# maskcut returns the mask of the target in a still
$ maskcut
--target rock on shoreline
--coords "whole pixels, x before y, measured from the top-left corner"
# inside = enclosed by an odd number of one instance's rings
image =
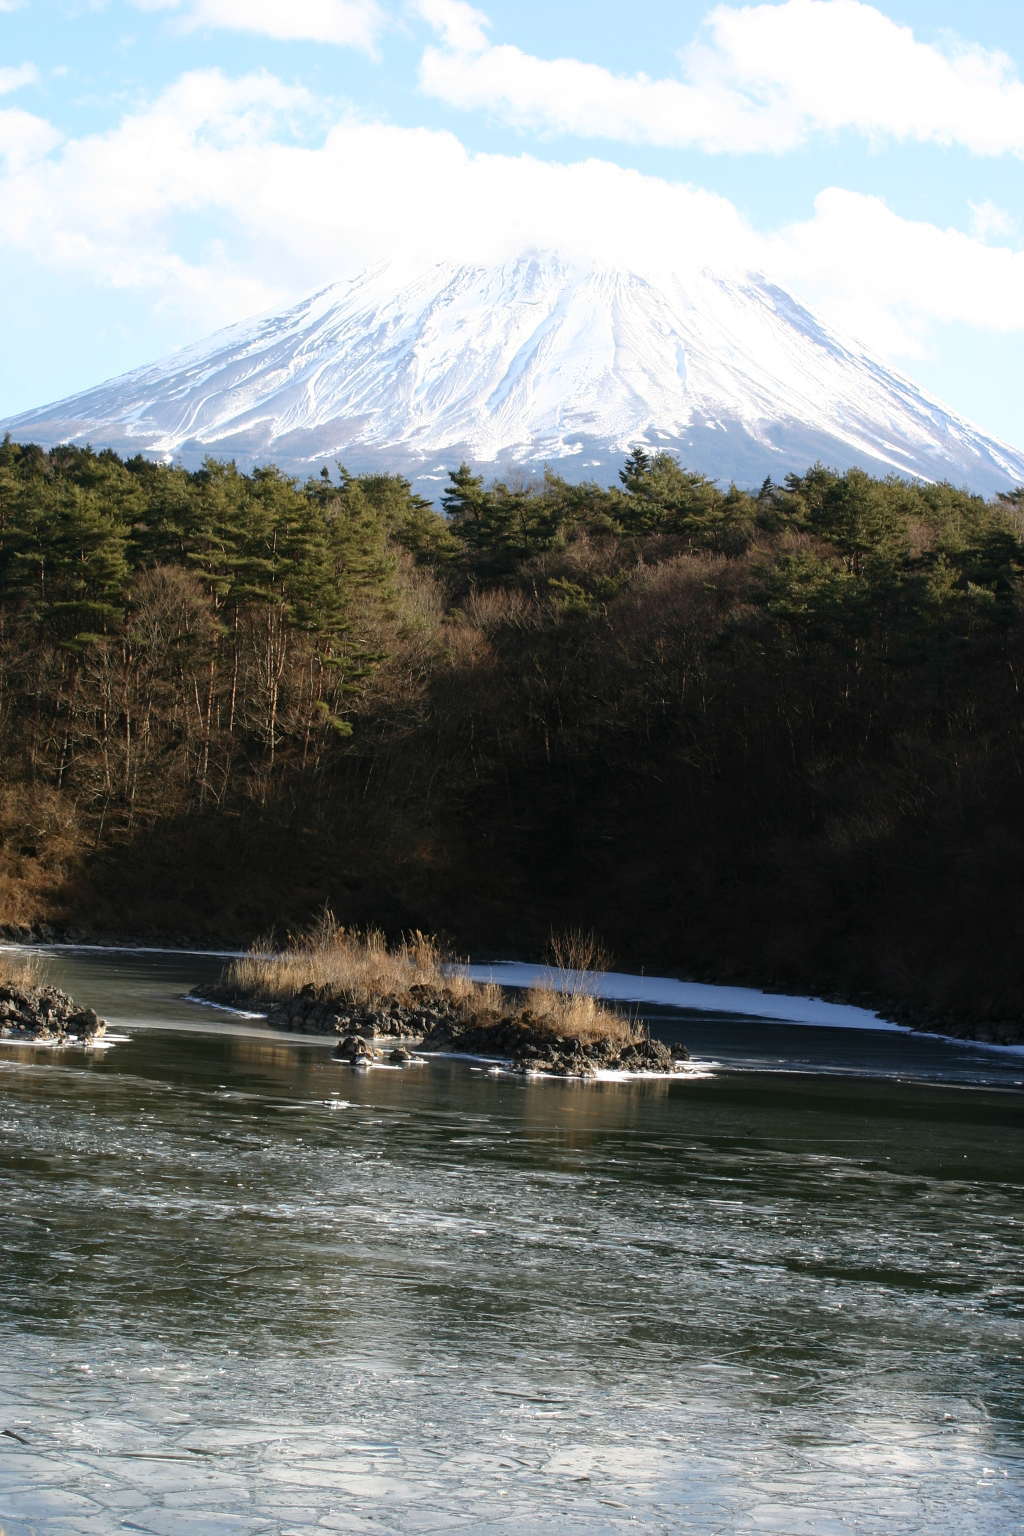
[[[107,1025],[92,1009],[83,1008],[64,992],[51,986],[38,987],[1,984],[0,989],[0,1040],[15,1042],[66,1044],[89,1044],[101,1038],[106,1033]]]
[[[665,1073],[681,1070],[690,1056],[685,1048],[644,1037],[629,1041],[607,1038],[584,1041],[568,1035],[558,1035],[528,1011],[506,1014],[467,1014],[461,1001],[443,989],[412,986],[409,1003],[383,998],[375,1007],[352,1004],[310,984],[285,1001],[262,1000],[222,982],[193,989],[190,996],[200,1001],[264,1013],[268,1026],[281,1030],[338,1037],[341,1059],[370,1061],[380,1056],[373,1044],[376,1038],[418,1040],[421,1051],[486,1056],[510,1060],[517,1071],[592,1078],[600,1070]]]
[[[411,1005],[393,998],[381,1000],[376,1006],[356,1005],[308,983],[293,997],[283,1000],[261,999],[226,982],[213,982],[192,989],[189,996],[200,1002],[208,1002],[245,1011],[255,1010],[264,1014],[269,1027],[286,1032],[333,1036],[357,1035],[398,1039],[420,1038],[443,1019],[455,1018],[459,1012],[457,1003],[450,994],[425,987],[410,988]]]
[[[420,1044],[420,1050],[494,1056],[511,1060],[514,1068],[523,1072],[541,1072],[564,1076],[591,1077],[604,1070],[638,1073],[663,1073],[681,1070],[690,1055],[682,1045],[670,1046],[649,1037],[626,1042],[614,1039],[582,1040],[572,1036],[552,1034],[529,1012],[483,1021],[475,1017],[439,1020]]]

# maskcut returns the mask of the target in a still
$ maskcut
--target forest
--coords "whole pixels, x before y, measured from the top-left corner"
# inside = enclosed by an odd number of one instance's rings
[[[633,449],[614,487],[569,483],[553,474],[488,483],[464,465],[451,472],[439,512],[400,476],[323,471],[303,484],[277,471],[210,461],[198,471],[69,446],[47,450],[6,440],[0,446],[0,921],[80,935],[235,942],[300,926],[327,905],[345,922],[440,931],[457,951],[531,958],[556,927],[596,931],[623,967],[835,995],[992,1038],[1010,1038],[1024,1009],[1024,487],[987,501],[958,488],[814,467],[751,494],[689,472],[670,455]]]

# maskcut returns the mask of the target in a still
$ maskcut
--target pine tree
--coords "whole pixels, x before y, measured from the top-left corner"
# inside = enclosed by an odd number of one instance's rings
[[[126,556],[127,531],[107,509],[98,494],[62,481],[48,486],[21,529],[11,555],[12,585],[23,592],[36,616],[63,646],[82,650],[116,627],[123,615],[130,572]]]
[[[639,448],[632,451],[620,478],[628,494],[618,514],[626,532],[684,534],[696,531],[721,507],[722,494],[714,483],[704,475],[684,469],[672,454],[662,451],[651,457]]]
[[[633,496],[641,496],[645,494],[652,462],[650,456],[643,447],[638,445],[631,450],[619,475],[619,480],[627,492]]]
[[[470,553],[482,553],[491,546],[491,521],[493,514],[493,503],[481,477],[473,473],[464,461],[458,468],[449,474],[449,484],[442,496],[442,507],[449,518],[453,533]]]
[[[378,512],[390,538],[400,547],[408,551],[419,564],[443,565],[457,557],[459,546],[447,521],[437,513],[430,501],[414,491],[409,481],[400,475],[371,474],[358,477],[358,484],[367,500]]]

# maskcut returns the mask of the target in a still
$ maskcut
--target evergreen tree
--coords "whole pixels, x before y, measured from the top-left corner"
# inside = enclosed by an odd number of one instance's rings
[[[61,481],[48,485],[8,546],[11,588],[22,591],[37,617],[64,647],[83,650],[117,625],[123,615],[129,578],[126,530],[106,508],[98,494]]]
[[[641,496],[645,493],[651,469],[651,457],[643,447],[639,445],[631,450],[619,475],[619,481],[630,496]]]
[[[363,494],[379,515],[390,538],[398,545],[409,552],[418,563],[442,566],[456,557],[459,551],[459,546],[447,522],[435,510],[431,502],[414,491],[409,481],[400,475],[374,474],[357,477]]]
[[[697,534],[721,506],[723,496],[714,483],[704,475],[684,469],[672,454],[661,451],[650,458],[642,449],[635,449],[619,477],[628,493],[619,515],[622,526],[629,533]]]
[[[473,473],[464,461],[458,468],[449,474],[449,484],[442,496],[442,506],[449,519],[453,534],[470,553],[486,553],[493,544],[492,525],[494,514],[493,499],[485,487],[482,477]]]

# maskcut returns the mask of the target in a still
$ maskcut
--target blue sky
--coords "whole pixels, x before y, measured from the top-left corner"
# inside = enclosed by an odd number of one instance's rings
[[[248,314],[285,303],[382,257],[488,259],[530,245],[551,245],[640,267],[703,265],[762,269],[832,322],[993,433],[1024,447],[1024,393],[1019,386],[1024,300],[1024,7],[1006,0],[881,0],[773,0],[760,4],[496,0],[167,0],[0,0],[0,261],[5,343],[0,360],[0,416],[85,388]]]

